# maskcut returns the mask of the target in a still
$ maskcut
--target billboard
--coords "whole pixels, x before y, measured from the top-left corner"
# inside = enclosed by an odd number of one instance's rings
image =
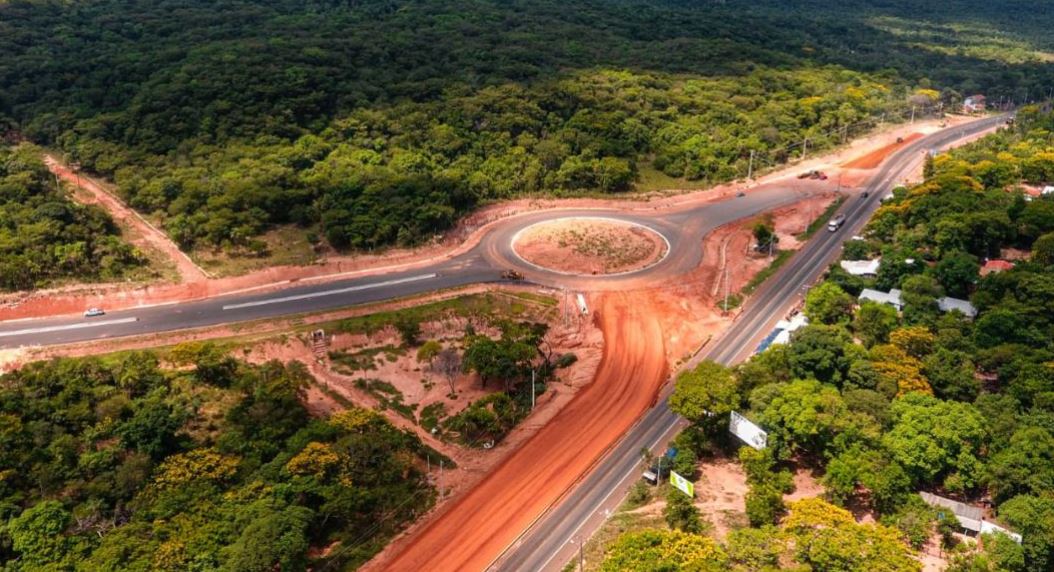
[[[694,484],[689,480],[683,477],[674,471],[670,471],[670,483],[676,488],[680,490],[690,497],[694,497]]]
[[[730,432],[746,443],[748,445],[757,450],[765,449],[767,445],[767,433],[759,427],[735,411],[732,411],[730,417]]]

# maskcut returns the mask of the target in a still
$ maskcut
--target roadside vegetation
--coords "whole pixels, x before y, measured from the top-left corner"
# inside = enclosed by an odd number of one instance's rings
[[[738,570],[777,569],[790,561],[816,569],[920,570],[921,565],[907,556],[937,538],[954,572],[1047,570],[1054,566],[1054,392],[1054,198],[1030,197],[1021,189],[1054,182],[1054,115],[1032,107],[1020,111],[1016,125],[930,162],[924,183],[898,191],[867,224],[864,241],[850,241],[843,256],[848,259],[882,258],[877,278],[852,277],[834,265],[823,283],[809,291],[804,310],[811,324],[793,334],[789,345],[775,345],[733,370],[708,361],[679,377],[669,406],[694,423],[673,443],[679,450],[673,469],[692,477],[698,458],[736,449],[747,476],[746,515],[750,526],[733,532],[722,544],[691,532],[692,510],[670,526],[685,530],[638,532],[623,536],[608,548],[602,570],[703,569],[713,565]],[[1004,535],[986,535],[982,548],[957,540],[954,516],[923,503],[916,492],[929,491],[976,505],[991,502],[993,520],[1023,535],[1020,546]],[[768,431],[768,447],[761,451],[742,446],[727,434],[728,414],[736,409]],[[809,467],[821,474],[826,498],[785,504],[782,496],[792,490],[791,467]],[[902,289],[903,311],[869,302],[859,305],[855,297],[864,288]],[[945,295],[971,300],[979,313],[972,319],[958,311],[942,312],[936,300]],[[981,261],[1016,253],[1013,268],[980,276]],[[877,524],[861,525],[840,506],[875,517]]]
[[[370,557],[394,534],[433,503],[434,493],[422,470],[425,455],[437,456],[414,436],[393,427],[377,413],[352,407],[327,419],[312,419],[301,402],[309,376],[300,364],[271,362],[256,367],[233,359],[211,344],[178,345],[170,354],[173,363],[162,363],[152,352],[132,352],[105,358],[60,359],[30,364],[0,378],[0,426],[5,437],[0,442],[0,498],[0,558],[6,570],[301,570],[310,567],[353,568]]]
[[[140,275],[146,272],[144,255],[122,240],[120,231],[104,211],[96,207],[76,204],[56,185],[56,181],[42,162],[40,150],[31,144],[7,145],[0,143],[0,290],[26,290],[48,286],[73,277],[80,280],[111,281]]]
[[[981,90],[992,100],[1035,98],[1051,79],[1050,11],[1038,0],[999,3],[958,0],[938,10],[899,0],[876,7],[864,2],[668,2],[659,0],[587,2],[456,0],[300,4],[285,0],[215,2],[150,0],[130,10],[114,0],[82,2],[7,2],[0,5],[0,79],[0,131],[60,148],[90,171],[112,178],[128,204],[156,219],[183,248],[235,269],[229,255],[299,261],[311,250],[298,239],[295,257],[280,242],[287,228],[298,227],[310,246],[358,250],[426,242],[479,204],[524,195],[618,192],[655,184],[691,187],[745,176],[753,152],[757,171],[810,151],[830,147],[882,120],[907,116],[912,108],[956,107],[964,96]]]

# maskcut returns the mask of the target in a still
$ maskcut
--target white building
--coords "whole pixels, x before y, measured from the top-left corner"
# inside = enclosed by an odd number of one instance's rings
[[[942,297],[937,300],[939,309],[943,312],[950,312],[954,310],[959,311],[969,318],[974,318],[977,314],[977,310],[969,301],[948,297]]]
[[[867,301],[871,301],[883,304],[891,305],[899,311],[903,309],[903,304],[901,296],[902,291],[898,289],[892,289],[889,293],[871,289],[864,289],[858,297],[859,302]]]
[[[843,260],[839,263],[841,268],[850,274],[856,276],[873,277],[877,276],[877,273],[880,266],[880,258],[874,260],[852,261]]]

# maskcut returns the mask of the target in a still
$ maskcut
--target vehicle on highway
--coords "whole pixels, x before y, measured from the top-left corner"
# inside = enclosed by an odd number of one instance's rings
[[[93,317],[105,315],[105,311],[97,307],[92,307],[84,312],[84,317]]]
[[[828,223],[828,229],[830,232],[834,232],[838,230],[844,223],[846,219],[846,215],[840,213],[833,217]]]
[[[869,195],[869,191],[866,191],[866,190],[862,192],[862,198],[867,198]]]
[[[515,270],[511,269],[505,269],[501,274],[501,278],[507,280],[513,280],[517,281],[525,279],[524,278],[523,274]]]

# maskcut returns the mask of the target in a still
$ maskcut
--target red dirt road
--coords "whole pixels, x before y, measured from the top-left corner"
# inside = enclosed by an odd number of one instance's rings
[[[152,248],[164,254],[175,267],[182,282],[192,282],[205,280],[207,276],[167,235],[150,223],[91,178],[74,172],[52,155],[45,155],[44,160],[51,172],[72,186],[81,190],[90,195],[90,199],[86,200],[74,193],[74,197],[90,204],[97,204],[104,208],[112,217],[132,230],[133,234],[129,241],[134,245],[143,248]]]
[[[596,314],[605,339],[604,355],[594,382],[583,390],[554,418],[497,467],[477,486],[452,503],[424,528],[397,541],[388,552],[395,556],[380,555],[365,567],[369,570],[452,572],[482,570],[536,518],[577,480],[634,422],[652,402],[667,374],[663,333],[657,314],[629,294],[612,293],[600,299]]]

